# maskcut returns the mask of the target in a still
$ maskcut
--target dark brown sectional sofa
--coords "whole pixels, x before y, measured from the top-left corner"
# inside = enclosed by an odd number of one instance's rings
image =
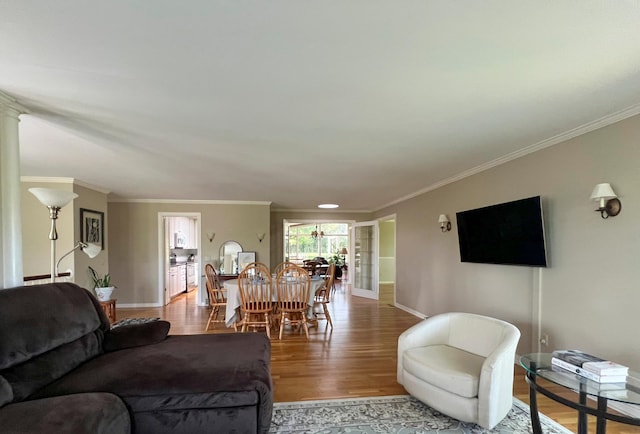
[[[154,433],[267,433],[272,416],[273,396],[270,372],[270,341],[262,334],[227,334],[180,336],[167,336],[170,324],[164,320],[112,328],[97,301],[89,291],[69,282],[0,289],[0,430],[4,433]]]

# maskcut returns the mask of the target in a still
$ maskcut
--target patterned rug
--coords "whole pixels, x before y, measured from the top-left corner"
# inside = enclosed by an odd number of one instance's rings
[[[385,433],[406,434],[451,433],[480,434],[497,433],[501,434],[532,433],[528,406],[515,398],[513,407],[503,421],[491,430],[484,429],[474,424],[461,422],[450,418],[432,409],[414,398],[405,395],[381,397],[275,403],[270,433],[312,433],[335,434],[343,433],[356,434]],[[568,430],[541,414],[542,432],[549,434],[572,434]]]

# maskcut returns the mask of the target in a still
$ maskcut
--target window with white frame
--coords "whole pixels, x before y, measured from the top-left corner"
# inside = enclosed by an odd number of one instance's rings
[[[349,240],[348,223],[333,223],[312,223],[290,224],[287,228],[287,243],[285,251],[285,255],[288,260],[295,263],[302,263],[303,260],[310,259],[320,256],[328,260],[335,255],[343,256],[340,253],[343,248],[348,248]]]

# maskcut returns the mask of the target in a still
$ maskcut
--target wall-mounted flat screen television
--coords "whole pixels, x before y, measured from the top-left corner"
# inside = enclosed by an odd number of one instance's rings
[[[547,267],[542,207],[540,195],[533,197],[485,207],[456,213],[461,261],[466,262]]]

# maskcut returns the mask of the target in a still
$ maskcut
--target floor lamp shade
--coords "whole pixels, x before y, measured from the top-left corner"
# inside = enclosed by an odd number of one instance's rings
[[[50,271],[51,281],[55,283],[56,271],[56,263],[55,259],[56,255],[56,241],[58,238],[56,226],[56,222],[59,210],[73,200],[79,196],[76,193],[68,191],[55,189],[43,188],[30,188],[29,191],[42,203],[49,209],[49,217],[51,221],[51,227],[49,235],[49,238],[51,242],[51,258]]]
[[[68,204],[72,200],[78,197],[77,193],[62,190],[46,188],[30,188],[29,191],[43,204],[48,207],[62,208]]]

